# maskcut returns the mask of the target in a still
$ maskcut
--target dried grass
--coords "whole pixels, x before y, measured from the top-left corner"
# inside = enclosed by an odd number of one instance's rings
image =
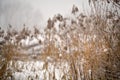
[[[45,30],[45,39],[47,39],[43,42],[44,48],[39,56],[36,56],[35,59],[41,59],[45,61],[48,57],[53,59],[53,60],[57,62],[58,61],[67,60],[70,66],[70,80],[119,80],[120,74],[120,36],[119,29],[120,31],[119,19],[116,23],[112,23],[114,24],[111,29],[107,23],[107,17],[106,19],[101,17],[101,14],[97,14],[99,13],[97,11],[95,16],[90,17],[92,21],[89,22],[85,21],[86,22],[82,25],[84,26],[78,26],[80,24],[74,23],[69,27],[64,26],[65,30],[66,28],[65,33],[63,29],[63,34],[56,32],[54,26],[53,27],[54,21],[53,23],[51,18],[48,22],[48,27]],[[20,44],[14,45],[10,43],[8,43],[2,47],[2,54],[6,59],[6,64],[12,59],[14,59],[15,56],[22,57],[26,56],[27,59],[27,55],[20,54],[22,53],[20,51],[18,54],[17,50]],[[61,46],[56,46],[55,42],[54,35],[60,35],[61,39],[65,42],[61,44],[63,45]],[[29,32],[30,32],[28,29],[24,28],[21,32],[20,36],[25,37],[30,35]],[[0,71],[0,76],[4,73],[6,69],[6,65],[5,64]],[[38,29],[36,27],[35,30],[34,34],[36,34],[36,35],[40,33]],[[45,68],[48,66],[46,62]],[[83,36],[78,36],[81,34],[83,34]],[[93,40],[95,34],[96,36],[95,40],[94,38]],[[87,21],[88,20],[90,19],[86,17]],[[74,26],[72,25],[74,24],[77,26]],[[69,28],[74,28],[76,29],[71,29]],[[84,40],[79,40],[82,38]],[[92,31],[90,28],[92,28],[93,27]],[[88,38],[91,37],[92,37],[92,39]],[[52,26],[50,25],[49,24],[52,24]],[[109,28],[108,29],[108,30],[105,29]],[[82,31],[79,30],[83,29],[82,30]],[[69,52],[69,53],[67,52],[68,50]],[[65,75],[64,78],[66,77]],[[118,28],[118,32],[117,30]],[[19,43],[19,39],[18,42]]]

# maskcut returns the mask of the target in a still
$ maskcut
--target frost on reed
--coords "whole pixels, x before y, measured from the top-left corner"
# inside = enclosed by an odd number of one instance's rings
[[[67,17],[64,17],[60,14],[55,15],[53,18],[49,18],[48,23],[43,33],[37,28],[35,26],[33,31],[29,30],[24,24],[24,28],[20,31],[17,31],[13,29],[11,25],[9,25],[9,27],[7,31],[2,31],[4,30],[0,29],[0,41],[1,39],[0,46],[0,57],[2,57],[0,63],[1,67],[0,72],[0,76],[4,75],[6,73],[7,69],[6,67],[8,62],[12,60],[18,59],[22,59],[24,60],[28,58],[38,60],[42,60],[44,61],[49,60],[53,60],[53,62],[62,61],[66,60],[70,68],[68,74],[66,73],[64,76],[62,76],[60,80],[119,80],[120,78],[120,19],[119,10],[118,14],[106,10],[106,13],[104,10],[104,14],[99,13],[91,14],[87,15],[79,12],[78,8],[75,6],[73,6],[71,16]],[[90,9],[94,11],[94,8]],[[69,75],[68,79],[66,77],[70,74]],[[115,9],[117,10],[120,8]],[[52,80],[56,78],[51,79]]]

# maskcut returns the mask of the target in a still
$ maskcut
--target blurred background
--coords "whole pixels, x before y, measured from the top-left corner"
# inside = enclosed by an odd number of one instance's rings
[[[5,29],[9,26],[7,25],[10,24],[17,29],[19,26],[19,29],[23,27],[23,24],[26,24],[26,26],[33,27],[33,26],[37,26],[41,28],[42,28],[48,23],[46,23],[49,17],[53,17],[53,15],[59,13],[63,15],[70,15],[66,13],[70,13],[71,9],[73,5],[73,4],[79,7],[80,11],[81,13],[82,11],[87,9],[87,11],[89,7],[88,2],[88,0],[0,0],[0,26]]]

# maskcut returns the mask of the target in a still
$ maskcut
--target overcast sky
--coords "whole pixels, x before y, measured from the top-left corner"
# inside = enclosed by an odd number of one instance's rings
[[[88,8],[88,4],[87,0],[0,0],[0,25],[3,29],[4,28],[10,24],[14,26],[12,27],[20,27],[24,24],[28,25],[29,26],[37,25],[38,26],[45,24],[45,23],[49,17],[55,16],[53,15],[59,13],[60,13],[64,15],[65,15],[69,14],[71,9],[74,3],[80,10],[81,12],[83,9],[87,9]]]

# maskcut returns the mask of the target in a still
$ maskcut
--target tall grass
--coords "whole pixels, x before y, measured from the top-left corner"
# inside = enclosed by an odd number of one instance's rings
[[[48,20],[48,24],[44,31],[45,32],[41,35],[39,29],[35,28],[35,29],[34,33],[26,28],[25,28],[21,31],[16,33],[17,34],[12,34],[15,32],[13,32],[9,30],[9,35],[11,35],[6,41],[5,45],[2,45],[1,52],[4,57],[6,58],[6,62],[10,61],[13,57],[22,53],[23,52],[18,52],[21,47],[20,41],[28,36],[33,37],[38,35],[44,36],[45,40],[39,44],[44,46],[41,51],[40,55],[35,57],[41,57],[40,59],[46,60],[49,57],[56,61],[63,60],[67,60],[70,66],[70,80],[119,80],[120,78],[120,29],[120,22],[119,15],[114,15],[113,12],[111,17],[107,17],[107,15],[104,15],[106,17],[103,17],[102,11],[105,14],[108,12],[106,7],[104,7],[104,12],[102,9],[103,7],[98,6],[95,10],[92,8],[95,12],[95,14],[87,15],[79,15],[76,17],[76,21],[68,17],[62,17],[62,15],[55,16],[54,18]],[[59,32],[54,25],[55,22],[60,20],[61,24],[59,24]],[[13,37],[17,40],[13,44],[9,39],[10,37],[10,39]],[[5,69],[1,69],[0,74],[4,73],[6,68],[6,67],[3,66]],[[66,25],[67,20],[71,21],[70,25]],[[117,18],[119,19],[114,19],[115,16],[119,17]],[[58,39],[59,37],[61,42],[60,43]],[[99,11],[97,11],[98,7],[99,7]],[[73,15],[75,16],[75,11]],[[94,3],[94,7],[96,7]],[[16,36],[12,36],[14,35],[18,35]],[[58,37],[56,38],[56,34]],[[108,22],[112,21],[111,22],[111,23]]]

